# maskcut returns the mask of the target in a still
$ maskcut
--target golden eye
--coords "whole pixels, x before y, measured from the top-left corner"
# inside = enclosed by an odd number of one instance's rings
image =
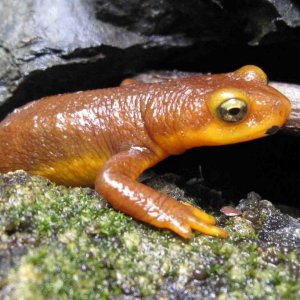
[[[244,119],[247,114],[248,110],[248,106],[246,102],[240,99],[234,98],[230,98],[221,103],[220,104],[217,108],[217,113],[220,119],[221,118],[223,121],[228,122],[238,122]]]

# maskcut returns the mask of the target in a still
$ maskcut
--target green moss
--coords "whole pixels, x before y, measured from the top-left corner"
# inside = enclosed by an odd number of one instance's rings
[[[209,290],[213,291],[218,299],[295,299],[299,298],[299,258],[294,250],[287,254],[278,249],[276,265],[265,259],[264,252],[259,246],[259,236],[250,222],[240,217],[226,220],[226,227],[231,233],[231,238],[224,240],[209,237],[195,233],[194,238],[188,241],[184,241],[166,230],[159,230],[135,221],[123,214],[114,210],[99,196],[89,189],[71,188],[56,186],[39,177],[30,177],[22,172],[0,176],[0,230],[1,236],[0,251],[10,257],[11,253],[20,253],[13,256],[11,265],[0,264],[1,287],[0,298],[6,295],[14,299],[93,299],[107,299],[127,294],[130,298],[157,295],[192,296],[196,299],[202,299]]]

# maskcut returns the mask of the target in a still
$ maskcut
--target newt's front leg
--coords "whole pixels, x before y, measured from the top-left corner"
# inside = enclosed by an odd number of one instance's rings
[[[154,154],[147,149],[143,148],[133,148],[131,150],[117,154],[110,158],[97,176],[95,187],[96,191],[105,197],[111,204],[114,208],[126,213],[136,219],[160,228],[167,228],[175,232],[184,238],[189,238],[192,234],[192,229],[196,230],[205,234],[221,237],[227,237],[228,233],[224,230],[213,225],[216,223],[215,218],[209,215],[203,211],[189,205],[185,205],[136,181],[139,175],[145,170],[157,162]]]

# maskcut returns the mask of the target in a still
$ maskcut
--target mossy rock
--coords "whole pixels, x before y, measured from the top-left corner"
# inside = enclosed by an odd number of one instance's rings
[[[166,230],[160,230],[141,223],[111,208],[109,204],[92,190],[87,188],[69,188],[56,185],[40,177],[31,177],[23,171],[0,175],[0,298],[11,299],[138,299],[143,297],[149,299],[300,299],[300,264],[299,260],[300,242],[300,223],[295,219],[282,213],[268,201],[260,199],[258,195],[251,193],[237,206],[242,212],[241,216],[231,217],[220,216],[219,221],[230,233],[230,238],[223,240],[195,233],[193,238],[186,241]],[[193,202],[196,199],[186,197],[183,190],[176,187],[174,181],[161,177],[160,180],[147,180],[149,184],[182,200]]]

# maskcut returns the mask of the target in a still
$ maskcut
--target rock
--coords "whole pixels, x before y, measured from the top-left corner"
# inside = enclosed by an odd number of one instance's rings
[[[271,82],[272,86],[277,89],[287,97],[289,98],[292,104],[292,108],[291,113],[287,122],[284,127],[284,132],[289,134],[296,135],[300,136],[300,85],[287,83]]]
[[[147,297],[154,299],[251,299],[255,298],[284,299],[299,299],[300,295],[299,283],[300,269],[299,252],[300,222],[276,209],[270,201],[263,200],[256,193],[250,193],[246,199],[242,200],[237,208],[246,213],[258,216],[254,222],[241,216],[233,217],[222,216],[218,222],[230,232],[230,238],[224,240],[210,237],[195,233],[192,239],[185,241],[166,230],[160,230],[135,221],[110,207],[104,199],[88,188],[69,188],[58,186],[40,177],[30,176],[21,170],[17,172],[0,175],[0,298],[19,299],[71,298],[132,299]],[[169,174],[151,179],[147,179],[147,183],[159,190],[176,196],[182,201],[199,202],[199,197],[185,197],[185,185],[183,179]],[[10,224],[15,224],[12,232]],[[182,189],[175,185],[181,183]]]
[[[0,77],[2,84],[0,90],[0,103],[3,104],[8,98],[12,98],[15,106],[51,93],[59,87],[65,91],[74,89],[80,77],[82,81],[93,80],[87,64],[104,60],[110,48],[125,49],[146,43],[146,39],[137,34],[97,20],[90,6],[84,1],[76,1],[76,3],[68,1],[39,1],[31,0],[26,2],[4,1],[0,2],[0,41],[1,45],[0,68]],[[6,105],[1,109],[2,115],[6,112]],[[105,72],[101,71],[109,78],[109,69]],[[81,84],[81,88],[87,87],[89,83]],[[72,74],[76,70],[80,76]]]
[[[278,209],[269,201],[260,198],[260,196],[253,192],[248,194],[247,199],[242,199],[237,207],[239,209],[243,212],[243,216],[248,219],[249,214],[256,217],[253,223],[256,228],[259,235],[259,245],[262,249],[273,248],[276,248],[278,252],[280,248],[283,251],[289,252],[290,249],[295,249],[300,255],[300,222],[295,218],[283,213]]]
[[[228,2],[220,0],[183,2],[163,0],[158,2],[153,0],[141,1],[132,0],[128,1],[120,0],[108,1],[94,0],[84,1],[50,0],[44,1],[38,0],[18,1],[2,0],[0,6],[0,120],[14,108],[33,100],[49,95],[67,92],[97,88],[118,84],[126,76],[146,69],[161,68],[189,68],[205,71],[229,70],[238,65],[245,64],[254,52],[247,44],[263,45],[258,56],[269,51],[275,55],[277,68],[274,64],[274,57],[267,55],[268,60],[261,58],[264,62],[280,74],[283,81],[284,72],[291,72],[286,66],[282,66],[276,56],[280,44],[286,48],[291,59],[299,46],[299,9],[289,0],[274,1],[260,0],[254,4],[248,1]],[[230,58],[234,55],[239,58],[234,62]]]

